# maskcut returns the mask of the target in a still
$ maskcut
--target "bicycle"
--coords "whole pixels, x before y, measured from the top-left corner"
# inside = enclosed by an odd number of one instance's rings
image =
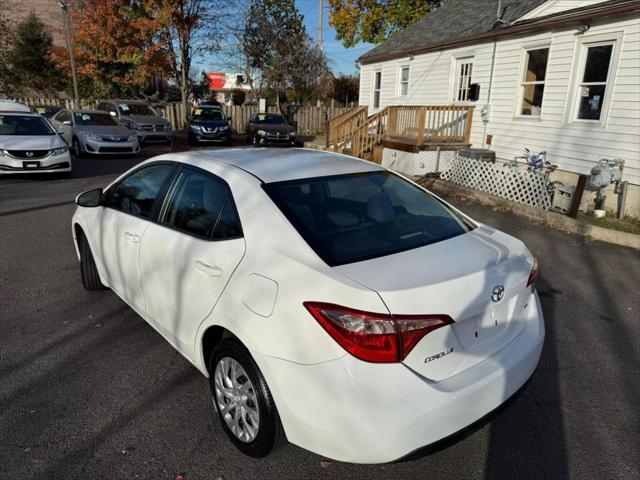
[[[547,151],[542,151],[537,153],[533,152],[527,148],[524,149],[524,154],[519,156],[514,156],[513,160],[506,164],[507,168],[516,169],[521,162],[527,165],[527,171],[530,172],[540,173],[544,176],[544,181],[550,202],[553,203],[553,199],[556,189],[560,187],[564,187],[564,183],[557,181],[549,181],[550,174],[558,168],[558,167],[547,160]]]

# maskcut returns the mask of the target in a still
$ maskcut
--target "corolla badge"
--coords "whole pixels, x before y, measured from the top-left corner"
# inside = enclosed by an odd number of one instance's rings
[[[452,353],[454,349],[452,348],[454,347],[450,347],[445,350],[435,354],[429,356],[425,358],[424,363],[428,363],[430,362],[441,358]]]
[[[499,302],[504,296],[504,288],[502,285],[498,285],[493,288],[491,298],[493,302]]]

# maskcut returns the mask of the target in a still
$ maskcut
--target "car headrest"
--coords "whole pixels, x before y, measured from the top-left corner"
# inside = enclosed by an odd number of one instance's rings
[[[367,216],[371,219],[378,223],[386,223],[392,221],[395,217],[395,211],[388,196],[382,192],[369,197],[367,205]]]

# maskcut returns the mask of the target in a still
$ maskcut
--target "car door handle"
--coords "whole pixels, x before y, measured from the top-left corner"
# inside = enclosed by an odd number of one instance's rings
[[[197,269],[210,276],[217,278],[221,277],[224,271],[219,267],[208,263],[202,260],[196,260],[195,263]]]
[[[140,237],[136,234],[131,233],[129,232],[125,232],[124,237],[125,235],[125,239],[132,243],[137,243],[140,241]]]

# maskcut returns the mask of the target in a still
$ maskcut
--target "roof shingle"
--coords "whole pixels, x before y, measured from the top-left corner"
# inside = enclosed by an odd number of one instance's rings
[[[497,22],[498,0],[447,0],[439,7],[411,26],[398,32],[386,41],[378,45],[358,59],[365,62],[367,58],[384,54],[392,54],[397,51],[405,51],[413,47],[423,47],[444,42],[451,40],[489,31],[500,26]],[[503,15],[502,19],[507,25],[515,21],[548,0],[502,0]]]

